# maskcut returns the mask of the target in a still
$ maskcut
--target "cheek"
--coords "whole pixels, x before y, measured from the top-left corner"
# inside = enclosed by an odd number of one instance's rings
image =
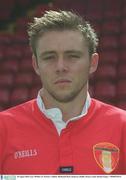
[[[78,74],[80,76],[84,76],[89,74],[90,66],[89,64],[85,63],[81,63],[80,65],[75,67],[74,72],[75,70],[75,74]]]
[[[51,70],[52,72],[55,66],[54,67],[48,63],[40,63],[39,66],[39,70],[41,74],[47,74],[51,73]]]
[[[40,72],[40,78],[44,86],[44,84],[50,84],[52,76],[49,69],[47,70],[45,69],[41,69]]]
[[[43,76],[41,75],[45,76],[43,75],[48,73],[48,67],[46,67],[43,63],[39,63],[38,66],[40,75]]]
[[[87,82],[89,78],[89,66],[84,67],[86,66],[83,67],[82,65],[78,70],[78,72],[77,70],[74,74],[74,81],[76,85],[76,86],[80,86],[81,85],[86,83],[84,82]]]

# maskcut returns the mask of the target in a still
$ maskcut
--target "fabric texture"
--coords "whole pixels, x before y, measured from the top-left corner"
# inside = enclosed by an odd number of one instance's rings
[[[53,122],[40,111],[37,105],[36,99],[34,99],[18,106],[9,109],[0,113],[0,174],[70,174],[126,174],[126,112],[110,105],[105,104],[95,99],[91,99],[91,104],[87,114],[76,121],[70,121],[67,125],[61,132],[60,137]]]

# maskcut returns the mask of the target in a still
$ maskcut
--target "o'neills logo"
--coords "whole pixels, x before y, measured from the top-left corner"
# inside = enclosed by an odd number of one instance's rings
[[[16,159],[28,157],[37,156],[37,154],[38,154],[36,149],[30,149],[26,150],[16,151],[14,154],[14,159]]]
[[[98,165],[102,168],[104,172],[109,174],[110,173],[115,169],[119,160],[119,148],[113,144],[106,142],[102,142],[100,143],[99,143],[93,146],[93,151],[94,157]]]

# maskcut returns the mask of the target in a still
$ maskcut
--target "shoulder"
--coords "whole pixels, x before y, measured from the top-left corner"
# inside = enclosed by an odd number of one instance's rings
[[[1,121],[13,119],[23,117],[25,115],[33,113],[31,112],[34,111],[34,105],[36,100],[34,99],[29,101],[28,101],[19,105],[15,106],[1,112],[0,113],[0,124],[1,122]]]
[[[118,121],[119,120],[120,122],[120,120],[126,123],[126,111],[124,110],[109,104],[104,103],[98,100],[92,98],[92,102],[94,105],[94,107],[96,114],[102,116],[104,118],[114,119]]]
[[[101,101],[97,100],[93,98],[92,97],[92,101],[93,103],[95,108],[99,110],[100,110],[100,109],[104,111],[108,111],[112,113],[118,113],[121,114],[119,113],[124,114],[126,115],[126,111],[117,107],[110,104],[105,103]]]

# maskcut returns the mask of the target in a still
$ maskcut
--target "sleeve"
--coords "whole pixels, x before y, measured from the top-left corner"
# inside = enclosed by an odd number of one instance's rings
[[[3,158],[4,154],[5,142],[5,129],[3,125],[2,117],[0,115],[0,174],[2,174],[2,163],[4,156]]]
[[[125,174],[126,174],[126,115],[125,117],[125,121],[124,122],[122,136],[123,134],[121,145],[122,143],[122,159],[123,163],[121,164],[123,164],[122,169],[122,173]]]
[[[1,132],[0,133],[0,174],[2,174],[2,166],[1,168],[2,164],[2,143],[1,136]],[[0,130],[1,131],[1,129]]]

